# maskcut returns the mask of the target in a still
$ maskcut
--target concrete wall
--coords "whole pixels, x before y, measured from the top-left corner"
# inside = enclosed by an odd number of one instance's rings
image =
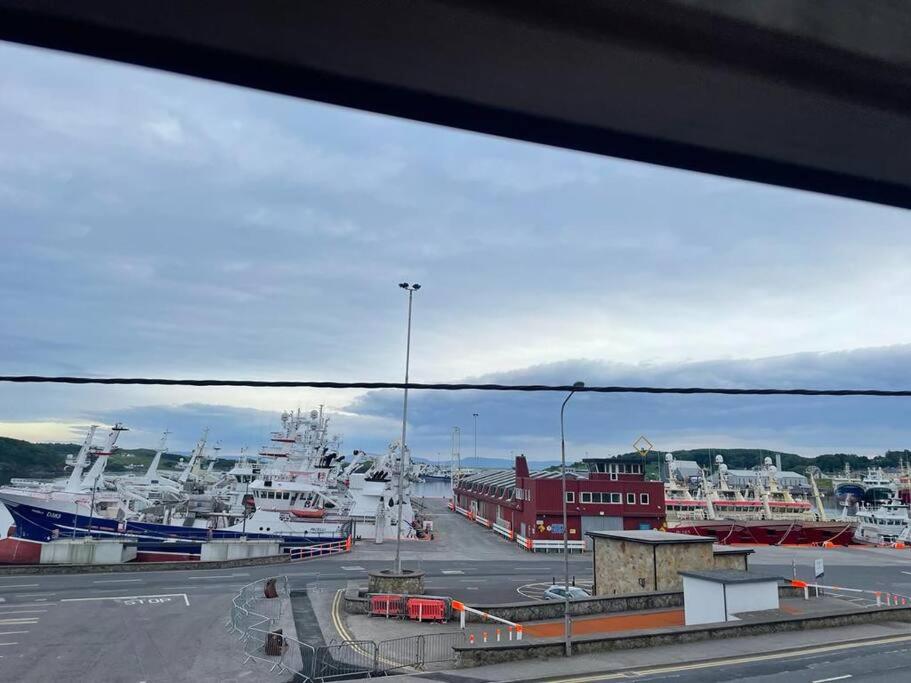
[[[728,619],[736,618],[731,616],[743,612],[749,612],[779,609],[779,598],[776,582],[764,582],[759,583],[731,584],[727,586],[727,613]]]
[[[730,569],[746,571],[749,569],[748,564],[748,553],[739,553],[715,552],[713,569]]]
[[[682,591],[682,582],[677,574],[681,569],[696,570],[714,568],[714,561],[711,543],[679,543],[659,545],[612,539],[596,538],[594,543],[595,595],[621,595],[639,593],[646,591]]]
[[[202,544],[201,555],[201,561],[225,561],[272,556],[280,554],[280,545],[278,541],[264,540],[250,540],[242,541],[226,539],[216,539]]]
[[[129,562],[122,564],[85,565],[81,564],[53,565],[0,565],[0,576],[25,575],[53,575],[112,572],[119,573],[153,572],[164,571],[219,569],[239,567],[281,564],[290,562],[290,556],[285,554],[275,556],[218,562],[183,561],[177,562]]]
[[[771,620],[743,622],[738,621],[708,626],[696,626],[664,629],[607,637],[581,637],[574,639],[574,653],[581,654],[632,649],[781,632],[791,632],[800,630],[846,626],[858,624],[892,621],[911,622],[911,608],[893,607],[815,617],[793,617]],[[523,641],[519,643],[476,645],[454,648],[459,667],[470,667],[536,658],[563,657],[564,647],[562,639],[549,639],[545,641]]]
[[[683,571],[703,570],[714,567],[714,557],[712,543],[684,543],[682,544],[662,544],[656,546],[656,555],[658,576],[655,590],[662,591],[683,591],[683,581],[678,572]]]
[[[683,586],[685,609],[685,622],[687,626],[722,622],[727,621],[727,615],[725,609],[724,584],[708,581],[692,577],[683,577]]]
[[[60,539],[41,545],[40,564],[83,564],[87,565],[118,564],[134,559],[136,555],[136,543],[126,543],[115,540]]]

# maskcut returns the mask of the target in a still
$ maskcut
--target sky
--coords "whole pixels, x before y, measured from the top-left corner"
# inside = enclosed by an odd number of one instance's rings
[[[403,378],[406,302],[399,281],[422,283],[413,303],[412,381],[477,381],[730,386],[910,388],[911,215],[903,210],[539,146],[324,105],[123,65],[0,42],[0,373],[259,379],[399,381]],[[153,446],[168,428],[173,449],[188,449],[206,426],[227,452],[263,444],[282,410],[325,405],[346,449],[382,450],[401,430],[401,392],[21,385],[0,385],[0,434],[37,441],[79,441],[87,424],[121,421],[131,428],[120,443],[126,447]],[[624,452],[643,433],[662,451],[693,447],[762,447],[811,455],[824,452],[874,453],[911,446],[911,407],[906,399],[576,396],[567,411],[567,445],[570,457]],[[449,459],[451,428],[460,426],[463,455],[475,452],[473,413],[478,413],[478,454],[499,457],[525,452],[533,460],[558,456],[560,395],[411,392],[408,441],[415,456]]]

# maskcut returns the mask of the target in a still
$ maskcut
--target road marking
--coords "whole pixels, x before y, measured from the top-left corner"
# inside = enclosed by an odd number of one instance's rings
[[[112,580],[96,580],[92,583],[116,583],[137,582],[141,582],[143,579],[116,579]]]
[[[10,588],[33,587],[38,587],[40,584],[20,584],[12,585],[4,584],[0,584],[0,588]]]
[[[14,626],[29,625],[34,625],[38,623],[38,618],[32,617],[30,618],[0,619],[0,625]]]
[[[190,603],[186,593],[176,593],[174,594],[142,595],[136,596],[117,596],[93,597],[81,598],[61,599],[61,602],[94,601],[95,600],[134,600],[151,598],[172,597],[183,597],[187,607]]]
[[[475,586],[467,586],[466,585],[465,590],[478,590],[479,588]]]
[[[550,679],[548,683],[592,683],[611,680],[634,678],[692,670],[715,668],[740,664],[764,661],[770,661],[872,646],[911,641],[911,635],[907,635],[864,641],[843,643],[835,645],[816,646],[787,652],[779,652],[736,658],[721,659],[705,662],[682,665],[657,667],[632,671],[596,674],[578,677],[557,679]]]
[[[18,594],[18,597],[26,597],[43,596],[56,595],[56,592],[44,592],[41,593]]]
[[[0,636],[8,635],[17,634],[29,633],[31,631],[24,630],[26,631],[18,631],[0,632]]]
[[[845,675],[828,678],[814,680],[812,683],[828,683],[832,681],[844,680],[845,679],[853,677],[850,673]]]
[[[204,576],[185,577],[189,580],[196,580],[219,579],[227,579],[246,576],[250,576],[247,574],[234,574],[230,575]]]
[[[349,571],[363,571],[365,567],[359,566],[342,566],[340,567],[342,570]]]
[[[18,642],[0,642],[0,646],[18,645]]]
[[[442,570],[441,573],[445,575],[451,575],[464,574],[464,571],[460,570]]]
[[[902,570],[901,573],[908,575],[911,575],[911,572]]]
[[[10,611],[0,612],[0,615],[11,614],[37,613],[44,613],[49,610],[44,609],[39,610],[26,610]]]

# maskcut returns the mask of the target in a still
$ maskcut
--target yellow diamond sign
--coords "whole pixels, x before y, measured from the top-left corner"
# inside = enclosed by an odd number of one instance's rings
[[[643,435],[638,438],[633,445],[635,450],[643,457],[647,456],[649,452],[653,449],[653,444]]]

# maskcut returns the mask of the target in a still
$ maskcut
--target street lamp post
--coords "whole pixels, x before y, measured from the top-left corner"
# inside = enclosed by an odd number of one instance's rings
[[[474,427],[474,451],[475,467],[479,466],[478,465],[477,460],[478,456],[477,445],[477,422],[479,414],[477,413],[473,413]]]
[[[406,440],[409,372],[410,356],[410,345],[413,293],[421,288],[420,284],[411,284],[404,282],[398,285],[408,292],[408,309],[406,343],[405,379],[403,406],[402,439],[401,437],[397,501],[398,505],[397,520],[397,537],[395,559],[395,572],[400,575],[402,571],[400,552],[402,532],[402,513],[403,481],[405,474]]]
[[[561,440],[561,469],[562,491],[563,535],[564,569],[564,590],[565,594],[564,605],[564,634],[565,656],[571,656],[571,633],[569,579],[569,569],[567,495],[566,465],[564,425],[564,413],[567,402],[571,399],[577,389],[584,387],[584,383],[580,381],[574,383],[570,392],[566,397],[561,405],[560,418]]]

